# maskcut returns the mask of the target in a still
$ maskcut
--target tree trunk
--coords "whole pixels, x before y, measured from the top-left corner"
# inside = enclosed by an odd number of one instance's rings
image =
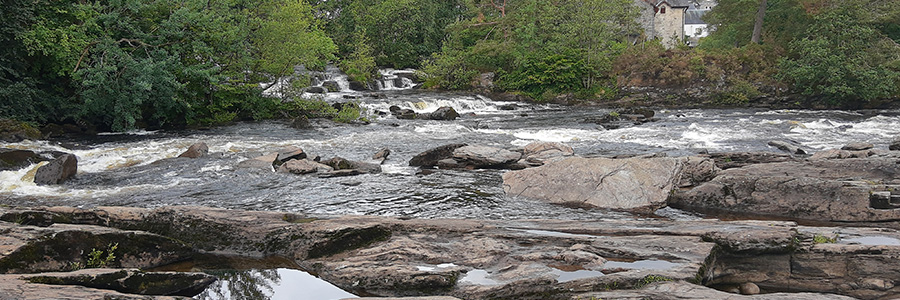
[[[758,10],[755,21],[753,31],[751,38],[751,43],[759,44],[762,30],[763,22],[767,5],[767,0],[760,0],[760,4]]]

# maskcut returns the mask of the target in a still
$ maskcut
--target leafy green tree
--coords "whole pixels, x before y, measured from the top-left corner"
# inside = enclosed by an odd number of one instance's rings
[[[445,44],[442,53],[435,55],[426,69],[430,76],[429,85],[445,87],[458,87],[472,81],[472,77],[479,72],[499,71],[498,86],[510,90],[519,90],[535,98],[542,98],[544,94],[589,91],[610,83],[612,62],[625,47],[625,36],[637,30],[637,9],[630,0],[601,1],[597,0],[580,1],[568,0],[550,2],[533,0],[500,1],[472,0],[467,2],[468,18],[450,26],[451,36]]]
[[[151,1],[117,0],[91,2],[38,0],[14,3],[2,9],[16,15],[9,23],[0,27],[0,38],[11,43],[10,47],[0,51],[0,58],[5,62],[0,69],[0,81],[11,83],[10,88],[0,88],[0,96],[22,99],[18,101],[1,101],[0,112],[26,120],[59,122],[67,120],[79,120],[100,125],[101,129],[123,130],[145,126],[155,127],[226,122],[236,118],[259,118],[273,115],[277,100],[261,98],[258,82],[289,73],[297,64],[318,67],[335,58],[336,47],[321,28],[310,5],[302,1],[280,0],[255,1],[243,0],[155,0]]]
[[[900,95],[900,69],[893,67],[900,59],[900,45],[885,36],[874,27],[863,22],[866,18],[860,14],[864,12],[862,3],[834,7],[814,17],[814,23],[806,32],[806,37],[791,42],[789,56],[781,62],[781,78],[791,83],[806,96],[822,96],[832,104],[855,104],[893,97]]]
[[[788,47],[788,43],[803,34],[803,28],[807,28],[811,21],[805,7],[800,0],[768,0],[764,3],[759,0],[721,0],[712,11],[704,16],[705,21],[714,25],[715,29],[710,36],[701,41],[700,47],[706,49],[723,49],[741,47],[751,43],[763,42],[783,49]],[[764,20],[757,22],[760,10],[763,12]],[[753,41],[756,36],[756,42]]]
[[[326,27],[330,36],[341,46],[340,53],[345,57],[354,52],[359,53],[356,49],[360,40],[357,36],[360,32],[365,34],[365,40],[370,47],[377,65],[400,68],[421,66],[422,61],[432,53],[439,51],[442,43],[446,36],[445,28],[457,19],[463,8],[458,1],[434,0],[356,0],[354,1],[321,1],[318,6],[321,16],[328,20]]]

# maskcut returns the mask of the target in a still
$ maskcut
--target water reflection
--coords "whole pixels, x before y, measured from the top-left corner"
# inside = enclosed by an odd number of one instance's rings
[[[208,271],[207,273],[217,276],[219,280],[200,294],[194,299],[213,300],[285,300],[289,299],[298,300],[323,300],[353,298],[358,297],[310,274],[299,270],[280,268],[272,269],[232,271]]]
[[[146,270],[148,271],[165,272],[202,272],[216,276],[218,280],[193,299],[215,300],[332,300],[358,297],[308,273],[298,269],[296,263],[292,259],[276,256],[261,258],[209,255],[200,255],[191,260]]]

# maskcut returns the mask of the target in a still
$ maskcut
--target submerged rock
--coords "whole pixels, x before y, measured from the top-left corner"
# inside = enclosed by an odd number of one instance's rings
[[[398,119],[403,119],[410,120],[418,118],[419,116],[414,110],[410,109],[405,109],[401,108],[398,106],[391,106],[390,105],[389,110],[393,116],[394,116]]]
[[[841,150],[855,151],[859,151],[873,149],[874,145],[870,143],[851,143],[842,147]]]
[[[391,149],[385,148],[380,150],[373,155],[372,160],[378,161],[382,163],[386,160],[391,153]]]
[[[413,157],[409,162],[409,166],[426,168],[430,168],[438,165],[438,161],[452,157],[455,150],[461,147],[467,146],[467,144],[449,144],[427,150]]]
[[[45,161],[46,159],[42,157],[37,153],[27,150],[0,148],[0,171],[11,170],[16,170],[24,168],[30,165],[41,161]]]
[[[803,155],[807,154],[805,150],[801,149],[800,147],[788,142],[782,141],[774,140],[768,142],[768,145],[775,147],[780,150],[788,153],[795,154]]]
[[[251,159],[242,161],[235,167],[241,169],[257,169],[265,171],[274,171],[274,164],[278,157],[278,153],[273,153],[261,156]]]
[[[35,174],[34,179],[35,184],[40,185],[53,185],[62,183],[77,173],[77,159],[75,155],[69,154],[64,154],[51,161],[46,165],[40,167]]]
[[[351,175],[366,174],[374,174],[381,173],[382,170],[380,165],[376,164],[349,160],[339,157],[335,157],[320,163],[327,165],[331,167],[336,171],[347,170],[356,170],[359,172]],[[348,174],[343,176],[348,176],[353,172],[343,172],[340,174]]]
[[[196,158],[202,157],[208,155],[209,149],[208,144],[201,142],[197,143],[191,145],[187,150],[177,157]]]
[[[322,173],[330,172],[334,170],[332,167],[317,162],[311,161],[307,159],[293,159],[281,165],[277,170],[277,172],[299,174]]]
[[[646,211],[662,207],[679,178],[682,166],[682,160],[671,158],[651,158],[613,159],[573,157],[558,161],[551,162],[539,167],[505,173],[502,177],[504,190],[509,195],[520,196],[542,200],[552,203],[626,210],[641,210]]]

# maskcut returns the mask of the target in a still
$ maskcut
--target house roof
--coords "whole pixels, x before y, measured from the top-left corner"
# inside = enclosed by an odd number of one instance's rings
[[[679,7],[683,7],[685,8],[690,6],[691,2],[692,1],[686,0],[661,0],[657,2],[655,6],[657,7],[661,5],[663,3],[667,3],[669,6],[674,8]]]
[[[685,11],[684,20],[684,24],[688,25],[693,24],[705,24],[707,23],[701,19],[706,13],[711,11],[706,9],[689,9]]]

